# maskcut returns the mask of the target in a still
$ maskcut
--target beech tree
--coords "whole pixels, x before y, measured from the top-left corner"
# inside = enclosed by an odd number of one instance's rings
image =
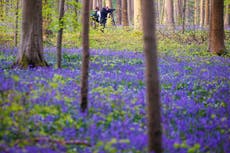
[[[21,67],[22,68],[26,68],[30,66],[34,67],[39,66],[46,66],[48,65],[44,58],[43,53],[43,49],[42,28],[42,0],[23,0],[22,3],[22,30],[20,46],[18,54],[16,60],[15,66]]]
[[[208,50],[212,53],[220,55],[224,53],[225,52],[224,35],[224,0],[211,0],[211,15],[209,31],[209,43]]]
[[[127,0],[122,0],[122,25],[124,26],[128,26],[129,25],[128,22],[128,10],[127,12],[128,9],[127,4]]]
[[[146,94],[148,121],[148,152],[151,153],[153,152],[157,153],[161,153],[163,152],[162,147],[162,138],[161,117],[160,97],[159,84],[159,79],[157,65],[157,48],[155,34],[155,15],[153,1],[143,0],[142,3],[142,8],[146,9],[142,9],[143,17],[144,46],[145,62],[146,68],[145,72],[146,88]]]
[[[142,11],[141,6],[141,1],[144,1],[142,0],[134,0],[134,28],[139,30],[142,29],[142,12],[141,9]]]
[[[174,29],[174,23],[175,25],[174,18],[174,13],[173,0],[166,0],[165,3],[165,14],[166,12],[165,17],[165,22],[170,29]]]
[[[62,45],[62,40],[63,28],[63,24],[64,8],[65,0],[60,0],[59,9],[59,28],[57,40],[57,64],[58,68],[61,68],[62,52],[61,53]]]
[[[83,51],[82,64],[81,71],[82,69],[81,76],[81,109],[82,113],[83,111],[84,113],[87,108],[88,102],[88,78],[89,60],[90,56],[89,49],[89,2],[91,1],[87,0],[84,0],[83,3],[83,18],[82,24],[83,22],[82,29],[82,43]]]

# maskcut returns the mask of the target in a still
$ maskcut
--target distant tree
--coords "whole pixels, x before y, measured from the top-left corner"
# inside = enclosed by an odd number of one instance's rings
[[[82,60],[81,77],[81,110],[83,113],[87,109],[88,101],[88,74],[90,53],[89,52],[89,0],[84,0],[83,3],[83,14],[82,37],[83,56]]]
[[[141,30],[142,28],[142,16],[141,1],[143,0],[134,0],[134,28],[138,30]]]
[[[126,26],[124,27],[129,26],[128,19],[128,10],[127,12],[128,9],[127,4],[127,0],[122,0],[122,26]]]
[[[165,3],[165,14],[166,12],[165,17],[165,22],[169,28],[173,30],[174,28],[174,23],[175,25],[174,18],[174,13],[173,0],[166,0]]]
[[[18,29],[19,15],[19,0],[16,0],[16,4],[15,17],[15,31],[14,42],[16,48],[18,45]]]
[[[224,24],[226,27],[230,26],[230,4],[226,4],[225,11],[225,17]],[[230,2],[229,1],[229,3],[230,3]]]
[[[57,67],[60,68],[61,68],[62,53],[61,49],[62,51],[62,42],[63,28],[63,24],[64,8],[65,0],[60,0],[59,9],[59,27],[57,39]]]
[[[204,22],[205,26],[209,25],[210,13],[210,0],[205,0],[205,17]]]
[[[121,11],[122,13],[121,4],[121,0],[117,0],[116,6],[117,20],[117,24],[120,25],[121,25],[122,18],[122,14]]]
[[[182,31],[184,34],[185,28],[186,14],[187,6],[186,8],[187,4],[187,0],[184,0],[183,3],[182,16]]]
[[[202,28],[204,24],[204,20],[205,14],[204,16],[205,13],[205,8],[204,7],[205,3],[204,5],[205,1],[204,0],[200,0],[200,25]],[[208,0],[206,0],[206,1],[207,1]]]
[[[211,17],[210,21],[209,36],[209,46],[208,50],[212,53],[220,55],[224,53],[225,52],[224,35],[224,0],[211,0]]]
[[[194,5],[194,23],[195,25],[199,25],[199,3],[200,5],[199,0],[195,0]]]
[[[130,26],[133,22],[133,12],[134,14],[133,5],[133,0],[128,0],[127,3],[128,1],[127,5],[128,3],[128,22]]]
[[[26,68],[30,66],[34,67],[41,66],[46,66],[48,65],[44,58],[43,54],[43,50],[42,27],[42,0],[23,0],[22,3],[22,28],[21,41],[19,51],[16,60],[15,66],[21,67],[22,68]]]
[[[113,8],[112,4],[112,0],[106,0],[106,2],[105,0],[106,4],[104,4],[110,8]]]
[[[146,90],[146,94],[148,121],[148,152],[151,153],[161,153],[163,152],[162,145],[162,138],[161,117],[160,95],[160,94],[158,70],[157,52],[157,48],[155,34],[155,21],[154,4],[152,0],[143,0],[142,3],[142,8],[146,8],[142,10],[143,15],[143,19],[144,45],[145,60],[146,66],[145,74],[146,86],[147,86]]]

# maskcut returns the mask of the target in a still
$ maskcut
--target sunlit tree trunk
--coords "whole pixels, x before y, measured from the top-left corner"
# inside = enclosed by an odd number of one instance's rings
[[[228,4],[227,6],[226,4],[225,13],[225,17],[224,24],[226,28],[230,26],[230,4]]]
[[[42,41],[43,43],[42,36],[42,0],[32,0],[34,1],[28,0],[23,0],[22,3],[22,30],[21,41],[20,46],[15,65],[22,68],[26,68],[30,66],[32,67],[41,66],[47,66],[47,64],[44,58],[43,53],[43,46]]]
[[[128,22],[128,18],[127,5],[127,0],[122,0],[122,26],[125,27],[129,26]]]
[[[110,8],[113,8],[112,4],[112,0],[106,0],[106,2],[105,0],[106,4],[104,4]]]
[[[209,51],[212,53],[220,55],[224,53],[225,52],[224,35],[224,0],[211,0],[211,17],[210,21],[209,36]]]
[[[162,0],[160,0],[159,4],[160,2],[161,4],[160,9],[161,7],[160,18],[160,24],[163,24],[164,20],[165,16],[164,18],[165,14],[165,0],[160,1]]]
[[[60,68],[61,68],[62,54],[62,50],[61,52],[62,48],[62,40],[63,28],[63,24],[64,8],[65,0],[60,0],[59,11],[59,28],[57,40],[57,67]]]
[[[89,0],[84,0],[83,3],[83,14],[82,37],[83,56],[82,58],[81,79],[81,110],[83,113],[87,109],[88,101],[88,82],[89,64],[89,60],[90,56],[89,49]]]
[[[141,30],[142,28],[142,14],[141,9],[142,11],[141,6],[141,1],[143,0],[134,0],[134,28],[138,30]]]
[[[210,13],[210,0],[205,0],[205,19],[204,20],[205,24],[204,22],[205,26],[209,25]]]
[[[203,27],[204,23],[204,15],[205,11],[204,8],[205,10],[204,5],[204,0],[200,0],[200,26]]]
[[[165,23],[170,29],[174,30],[174,13],[173,4],[173,0],[166,0],[165,3],[165,14],[166,12],[165,17]]]
[[[175,10],[174,8],[176,15],[175,13],[176,19],[176,23],[179,25],[183,24],[182,23],[183,11],[183,0],[176,0],[175,3]]]
[[[128,0],[128,22],[130,26],[133,22],[133,10],[134,12],[133,7],[133,0]]]
[[[146,89],[147,113],[147,115],[148,121],[147,119],[148,127],[148,152],[151,153],[161,153],[163,152],[162,145],[162,138],[161,117],[160,95],[159,79],[158,70],[157,49],[155,34],[155,13],[154,9],[153,2],[152,0],[143,0],[142,3],[144,9],[142,10],[143,16],[143,26],[144,38],[143,36],[144,44],[145,63],[146,67],[145,71]]]
[[[95,7],[98,6],[98,0],[91,0],[92,5],[92,9],[93,9],[97,8]]]

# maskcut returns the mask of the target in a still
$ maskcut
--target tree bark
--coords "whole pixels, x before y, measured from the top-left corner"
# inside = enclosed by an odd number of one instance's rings
[[[117,15],[117,24],[119,25],[123,24],[121,23],[122,19],[122,15],[121,11],[122,13],[121,4],[121,0],[117,0],[116,6],[117,5],[116,11]]]
[[[230,4],[227,4],[226,6],[225,13],[225,17],[224,24],[226,28],[230,26]]]
[[[212,53],[219,55],[223,54],[225,52],[224,35],[224,0],[220,0],[218,1],[216,0],[212,0],[211,3],[211,16],[209,32],[209,48],[208,50]]]
[[[173,9],[174,11],[173,6],[173,0],[166,0],[165,3],[166,12],[165,21],[166,25],[171,29],[174,30],[174,13]]]
[[[142,13],[141,2],[144,0],[134,0],[134,28],[137,30],[141,30],[143,25],[142,24]]]
[[[182,18],[182,33],[184,33],[185,29],[185,25],[186,21],[185,23],[186,19],[186,11],[187,7],[186,9],[187,4],[187,0],[184,0],[183,5]]]
[[[18,45],[18,25],[19,15],[18,17],[19,13],[19,0],[16,0],[16,5],[15,18],[15,31],[14,42],[16,48]]]
[[[146,94],[148,121],[148,152],[150,153],[154,152],[155,153],[161,153],[163,152],[162,145],[162,138],[161,117],[160,97],[159,78],[158,73],[157,48],[155,34],[155,13],[152,0],[148,1],[146,0],[142,0],[142,6],[146,9],[142,9],[143,17],[144,47],[145,61],[146,67],[145,74],[146,86],[147,86],[146,90]]]
[[[42,0],[32,0],[34,1],[28,0],[23,0],[22,3],[22,30],[21,41],[20,46],[15,65],[16,66],[23,68],[32,67],[42,66],[46,66],[48,65],[44,58],[43,53],[43,46],[42,41],[43,43],[42,34]]]
[[[64,25],[63,24],[64,8],[65,0],[60,0],[59,11],[59,28],[57,40],[57,67],[60,68],[61,68],[62,54],[62,50],[61,52],[62,48],[62,43],[63,27]]]
[[[203,27],[204,23],[204,12],[205,14],[204,5],[204,0],[200,0],[200,27]],[[208,0],[206,0],[206,1],[207,1]]]
[[[106,6],[110,7],[108,8],[113,8],[112,4],[112,0],[106,0]]]
[[[205,26],[209,25],[210,13],[210,0],[206,0],[205,3],[205,20],[204,18],[205,22],[204,20],[205,24],[204,22]]]
[[[194,7],[194,23],[195,25],[199,25],[199,15],[198,17],[199,13],[199,0],[195,0]]]
[[[125,27],[129,26],[128,22],[128,18],[127,5],[127,0],[122,0],[122,26]]]
[[[81,110],[83,113],[87,109],[88,101],[88,82],[89,60],[90,56],[89,49],[89,0],[84,0],[83,3],[83,21],[82,41],[83,51],[82,66],[81,71],[82,69],[81,82]]]

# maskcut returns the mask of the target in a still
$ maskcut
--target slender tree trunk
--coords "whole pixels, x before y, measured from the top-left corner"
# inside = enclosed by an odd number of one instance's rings
[[[204,20],[205,24],[204,22],[205,26],[208,26],[209,25],[210,13],[210,0],[205,0],[205,20],[204,18],[205,22]]]
[[[130,26],[133,22],[133,0],[128,0],[128,22]]]
[[[161,8],[161,12],[160,15],[161,13],[160,18],[160,24],[163,24],[164,23],[165,13],[165,0],[162,0],[162,4],[160,8]]]
[[[46,66],[48,65],[45,60],[43,54],[43,46],[42,41],[43,43],[42,34],[42,0],[32,0],[34,1],[28,0],[23,0],[22,3],[22,30],[21,41],[19,50],[16,61],[16,66],[23,68],[41,66]]]
[[[182,33],[184,33],[185,29],[185,25],[186,21],[185,23],[186,17],[186,12],[187,0],[184,0],[183,6],[184,4],[183,8],[182,17]]]
[[[176,3],[176,9],[175,9],[177,13],[176,14],[177,19],[176,17],[177,21],[176,23],[179,25],[182,25],[183,15],[183,9],[184,5],[183,4],[183,0],[177,0]]]
[[[117,6],[116,10],[117,16],[117,24],[120,25],[121,25],[122,17],[122,13],[121,4],[121,0],[117,0],[117,4],[116,2]]]
[[[142,0],[134,0],[134,28],[138,30],[141,30],[143,25],[142,24],[142,11],[141,4]]]
[[[106,0],[106,6],[110,7],[108,8],[113,8],[112,4],[112,0]]]
[[[127,0],[122,0],[122,26],[125,27],[129,26],[128,22],[128,18],[127,5]]]
[[[199,0],[195,0],[194,7],[194,24],[197,25],[199,24],[198,20],[199,22],[199,16],[198,18],[199,12]]]
[[[173,11],[174,13],[173,9],[174,11],[173,6],[173,0],[166,0],[165,2],[166,14],[165,18],[165,22],[170,29],[174,30],[174,14]]]
[[[61,52],[62,48],[62,40],[63,28],[63,24],[64,8],[65,0],[60,0],[59,11],[59,28],[57,40],[57,67],[60,68],[61,68],[62,54],[62,50]]]
[[[83,113],[87,109],[88,101],[88,82],[89,60],[90,56],[89,49],[89,0],[84,0],[83,3],[83,27],[82,36],[83,56],[82,66],[81,85],[81,110]]]
[[[219,55],[223,54],[225,52],[224,35],[224,0],[212,0],[211,3],[211,18],[210,22],[209,37],[209,51],[212,53]]]
[[[15,31],[14,42],[16,48],[18,45],[18,26],[19,12],[19,0],[16,0],[16,5],[15,18]]]
[[[224,24],[226,28],[230,26],[230,4],[228,4],[227,6],[226,4],[225,13],[225,17]]]
[[[147,85],[146,91],[147,111],[148,109],[147,115],[148,113],[148,152],[151,153],[161,153],[163,152],[162,145],[162,138],[161,117],[160,95],[159,78],[158,73],[157,48],[155,34],[155,13],[152,0],[146,1],[148,0],[143,0],[142,3],[144,9],[142,9],[143,17],[144,46],[145,60],[146,68],[145,73],[146,87]]]
[[[200,27],[203,27],[204,23],[204,12],[205,14],[204,5],[204,0],[200,0]],[[207,1],[208,0],[206,0],[206,1]]]

